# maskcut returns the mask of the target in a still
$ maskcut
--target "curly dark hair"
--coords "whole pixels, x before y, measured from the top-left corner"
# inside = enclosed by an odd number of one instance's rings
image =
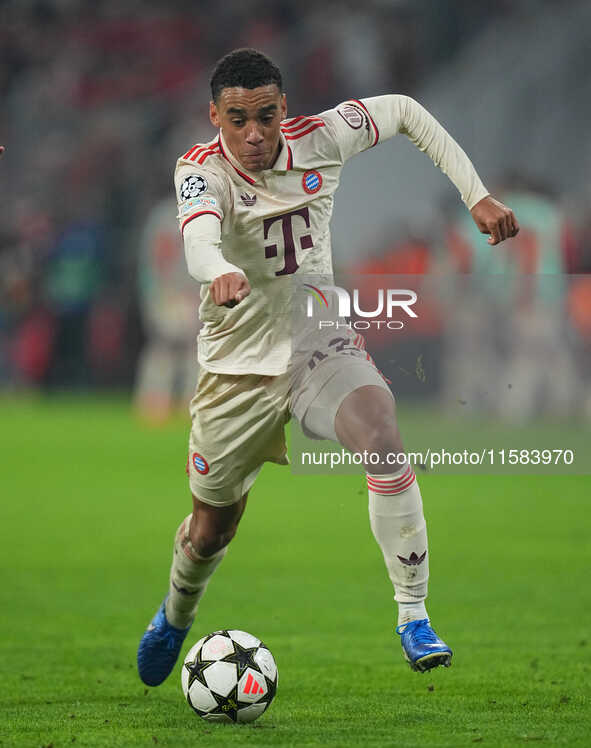
[[[220,93],[224,87],[239,87],[251,89],[270,84],[276,84],[280,92],[282,91],[282,77],[278,67],[264,54],[252,48],[242,48],[231,51],[218,61],[211,76],[210,83],[213,101],[217,101]]]

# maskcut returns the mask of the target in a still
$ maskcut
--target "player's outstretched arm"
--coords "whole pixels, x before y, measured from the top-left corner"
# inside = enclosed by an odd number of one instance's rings
[[[214,279],[210,286],[210,293],[215,304],[229,307],[233,307],[250,294],[251,290],[248,280],[241,272],[230,272],[222,275]]]
[[[209,294],[212,301],[219,306],[232,307],[239,303],[251,293],[251,288],[245,274],[240,267],[226,260],[222,250],[221,225],[224,216],[225,200],[225,186],[216,173],[208,171],[206,175],[193,173],[195,167],[184,163],[179,159],[175,173],[175,187],[177,195],[179,212],[177,216],[183,240],[186,260],[189,274],[201,284],[209,284]]]
[[[517,234],[519,227],[513,212],[491,196],[479,177],[468,156],[448,132],[428,111],[412,98],[397,94],[391,94],[355,101],[345,102],[335,110],[339,116],[334,116],[332,112],[327,113],[329,122],[334,130],[344,160],[358,152],[400,133],[405,134],[417,148],[426,153],[431,159],[450,179],[456,187],[480,231],[490,235],[489,244],[493,245]],[[359,128],[359,123],[365,116],[367,128]]]
[[[487,243],[494,246],[508,238],[514,237],[519,231],[519,224],[512,210],[489,195],[481,200],[472,207],[471,212],[472,217],[481,233],[490,235]]]
[[[466,153],[434,117],[415,101],[408,97],[394,97],[395,109],[397,109],[398,131],[406,134],[419,149],[426,152],[437,166],[448,176],[458,189],[478,228],[482,233],[489,234],[488,244],[495,245],[519,232],[519,225],[511,209],[492,197],[485,188]]]
[[[210,283],[209,291],[212,299],[216,305],[224,305],[232,308],[250,294],[251,288],[245,274],[240,268],[229,262],[224,258],[221,248],[220,221],[213,215],[201,215],[194,220],[188,223],[183,233],[185,253],[189,274],[202,284]]]

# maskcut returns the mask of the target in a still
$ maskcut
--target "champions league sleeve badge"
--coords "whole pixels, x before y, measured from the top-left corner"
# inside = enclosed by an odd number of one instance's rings
[[[208,183],[204,177],[200,175],[191,175],[186,178],[183,181],[180,188],[180,201],[184,201],[193,198],[197,197],[206,191],[208,187]]]

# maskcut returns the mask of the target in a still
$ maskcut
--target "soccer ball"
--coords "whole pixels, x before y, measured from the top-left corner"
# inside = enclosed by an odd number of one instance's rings
[[[259,639],[248,633],[238,630],[221,630],[202,638],[190,649],[184,661],[181,676],[183,693],[192,709],[205,720],[220,722],[252,722],[266,710],[275,696],[278,678],[277,666],[271,652]]]

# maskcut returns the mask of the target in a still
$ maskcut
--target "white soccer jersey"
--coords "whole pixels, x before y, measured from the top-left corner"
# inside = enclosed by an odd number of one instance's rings
[[[389,95],[360,100],[350,100],[317,116],[289,118],[281,123],[281,150],[272,168],[256,173],[247,171],[231,154],[221,133],[207,144],[195,145],[177,161],[175,175],[180,227],[185,237],[185,251],[190,273],[202,282],[200,315],[203,325],[198,340],[199,364],[211,372],[232,374],[253,373],[276,376],[287,370],[291,352],[291,320],[290,297],[294,273],[331,279],[332,266],[329,224],[341,171],[347,159],[400,132],[406,134],[418,148],[426,152],[455,184],[469,209],[488,194],[465,153],[437,121],[416,102],[407,96]],[[238,269],[244,272],[252,288],[251,294],[231,309],[215,305],[209,294],[209,283],[222,274]]]

